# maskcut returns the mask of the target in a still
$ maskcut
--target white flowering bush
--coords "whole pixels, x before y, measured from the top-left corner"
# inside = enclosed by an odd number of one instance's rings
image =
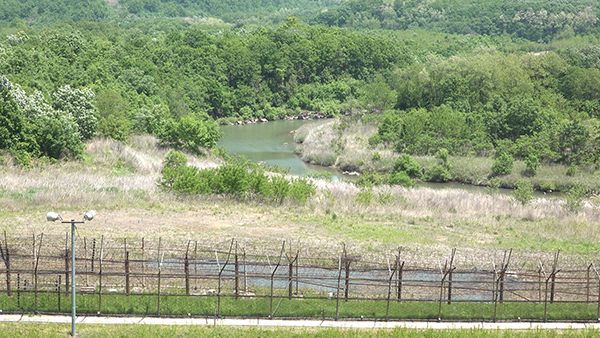
[[[0,75],[0,92],[4,90],[11,90],[13,89],[13,85],[11,81],[5,76],[4,75]]]
[[[94,93],[90,88],[80,89],[73,89],[68,85],[60,87],[58,91],[52,95],[54,101],[53,104],[54,109],[61,110],[72,115],[79,128],[79,132],[82,140],[89,140],[96,134],[98,122],[96,115],[96,110],[93,104],[94,97]]]
[[[40,155],[46,156],[57,159],[67,155],[72,155],[76,157],[82,154],[84,146],[80,136],[79,127],[70,113],[61,110],[57,110],[50,106],[43,95],[40,91],[36,91],[30,96],[17,84],[10,86],[12,88],[11,93],[25,121],[30,126],[29,130],[30,136],[34,139],[37,144]],[[4,81],[0,75],[0,82]],[[32,154],[36,156],[39,154]]]

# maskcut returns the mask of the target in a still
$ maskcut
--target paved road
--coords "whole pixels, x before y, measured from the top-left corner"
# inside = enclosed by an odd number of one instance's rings
[[[138,324],[161,325],[216,325],[258,327],[320,327],[329,328],[333,327],[342,328],[375,328],[382,329],[400,327],[418,329],[509,329],[517,330],[532,329],[593,329],[600,330],[600,323],[583,323],[549,322],[545,323],[535,322],[509,322],[501,323],[479,322],[447,322],[425,321],[358,321],[302,320],[236,319],[192,318],[168,318],[146,317],[110,317],[88,316],[77,316],[76,324]],[[71,316],[37,315],[39,316],[3,314],[0,318],[0,322],[43,323],[50,323],[71,324]]]

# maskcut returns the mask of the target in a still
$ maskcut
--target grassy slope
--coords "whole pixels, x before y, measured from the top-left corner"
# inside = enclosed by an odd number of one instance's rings
[[[407,263],[421,264],[449,254],[451,248],[456,247],[464,265],[476,266],[495,257],[499,249],[515,248],[519,250],[515,260],[530,264],[537,261],[537,257],[551,257],[551,251],[562,247],[561,260],[579,262],[600,257],[600,234],[597,230],[600,211],[590,203],[576,214],[565,209],[561,199],[537,199],[525,207],[506,195],[474,193],[458,190],[436,190],[425,188],[378,187],[370,191],[363,191],[349,183],[317,181],[318,193],[304,207],[286,203],[279,207],[252,200],[238,201],[225,196],[198,197],[190,196],[179,197],[158,190],[154,182],[159,177],[162,158],[167,150],[157,148],[153,139],[139,138],[129,146],[117,142],[97,140],[88,145],[85,162],[57,163],[27,171],[5,164],[0,169],[4,172],[0,184],[0,230],[6,230],[10,236],[28,235],[32,233],[63,234],[67,227],[45,222],[45,212],[54,210],[66,217],[77,217],[88,209],[96,209],[99,215],[92,225],[78,229],[80,236],[110,235],[115,238],[163,238],[169,240],[198,240],[208,245],[224,242],[234,237],[243,245],[265,245],[287,239],[289,243],[307,248],[314,254],[337,255],[345,242],[349,250],[369,258],[380,260],[391,256],[399,245],[404,245]],[[190,157],[193,164],[205,167],[217,165],[218,159]],[[356,200],[360,193],[363,200]]]

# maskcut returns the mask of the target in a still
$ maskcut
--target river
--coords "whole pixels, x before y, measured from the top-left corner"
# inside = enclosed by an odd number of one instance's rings
[[[356,178],[343,175],[341,171],[332,168],[309,164],[302,161],[294,152],[296,145],[293,140],[293,132],[301,126],[308,123],[312,123],[316,121],[296,120],[282,120],[263,123],[257,123],[245,125],[220,126],[223,136],[218,145],[228,149],[228,153],[242,155],[254,162],[264,161],[267,165],[276,165],[289,169],[291,174],[301,176],[311,173],[331,172],[334,180],[352,180]],[[451,182],[447,183],[417,182],[417,186],[421,186],[436,189],[461,189],[474,192],[481,192],[486,191],[484,187]],[[535,197],[549,197],[556,194],[546,195],[541,192],[534,192]],[[512,189],[499,189],[499,193],[506,194],[512,194]]]

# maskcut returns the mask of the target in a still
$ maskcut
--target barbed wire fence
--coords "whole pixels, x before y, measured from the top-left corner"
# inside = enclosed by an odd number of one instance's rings
[[[93,304],[86,304],[84,312],[104,314],[103,301],[108,297],[145,296],[155,313],[146,308],[145,315],[178,314],[168,308],[174,304],[166,299],[176,296],[179,303],[183,297],[190,299],[209,299],[215,308],[189,309],[184,308],[177,311],[209,316],[297,317],[299,312],[294,310],[294,305],[281,306],[283,301],[315,301],[327,305],[328,313],[321,312],[318,316],[335,319],[347,316],[344,307],[348,302],[359,302],[367,317],[391,319],[399,318],[394,310],[406,303],[428,303],[429,319],[443,319],[448,305],[464,303],[483,304],[494,310],[487,318],[494,321],[504,303],[525,303],[543,307],[542,320],[548,320],[548,305],[584,303],[597,308],[596,318],[600,318],[600,275],[594,263],[576,264],[561,264],[560,250],[550,257],[526,264],[527,268],[511,266],[511,262],[516,252],[511,249],[502,252],[502,259],[482,266],[469,266],[459,262],[460,253],[454,248],[446,258],[437,262],[437,267],[418,263],[418,258],[405,255],[403,246],[383,261],[372,261],[350,251],[344,246],[337,257],[314,255],[308,249],[282,242],[277,245],[268,244],[263,247],[241,245],[233,239],[207,247],[197,240],[178,242],[161,239],[116,239],[102,236],[94,238],[76,237],[76,289],[80,295],[93,295]],[[0,273],[5,281],[0,284],[0,308],[3,312],[66,313],[72,282],[70,278],[70,233],[63,236],[39,234],[11,236],[4,232],[0,241]],[[261,300],[247,310],[236,312],[234,303],[246,300]],[[224,302],[228,302],[228,314],[223,307]]]

